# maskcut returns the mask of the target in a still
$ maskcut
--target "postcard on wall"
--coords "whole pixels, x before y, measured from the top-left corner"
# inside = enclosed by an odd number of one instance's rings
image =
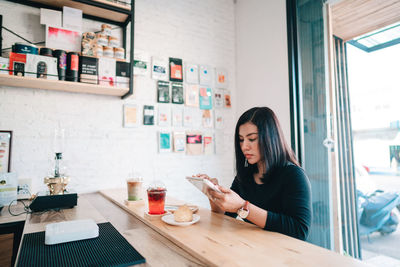
[[[213,128],[214,118],[213,119],[213,114],[212,110],[203,110],[202,113],[202,126],[206,128]]]
[[[186,64],[185,67],[185,82],[193,84],[198,84],[199,82],[199,74],[198,65],[194,64]]]
[[[170,101],[170,87],[169,82],[159,80],[157,83],[157,101],[160,103],[169,103]]]
[[[218,89],[218,88],[213,90],[214,94],[214,102],[213,104],[215,109],[223,108],[224,106],[224,90],[222,89]]]
[[[193,118],[195,109],[193,108],[188,107],[184,107],[183,116],[183,125],[186,127],[192,127],[193,125]]]
[[[224,124],[223,115],[223,111],[221,110],[214,110],[215,126],[216,129],[223,129]]]
[[[154,106],[150,105],[144,105],[143,110],[143,124],[146,125],[154,125]]]
[[[185,105],[188,106],[195,107],[199,107],[199,86],[197,85],[186,85],[185,98]]]
[[[168,81],[168,58],[154,57],[152,57],[152,78],[156,80],[159,80]]]
[[[182,104],[184,103],[183,92],[183,83],[174,82],[171,84],[172,98],[172,103],[177,104]]]
[[[222,68],[216,68],[216,86],[220,88],[227,88],[228,86],[227,72],[226,69]]]
[[[172,150],[171,137],[171,133],[167,131],[160,131],[158,136],[159,142],[159,151],[160,153],[171,152]]]
[[[174,132],[173,135],[173,148],[174,152],[179,153],[184,153],[186,150],[186,133],[184,132]]]
[[[170,106],[167,104],[160,104],[158,107],[158,125],[161,126],[169,126],[171,125],[171,121],[170,116],[171,118],[171,113]]]
[[[198,132],[187,132],[186,137],[186,154],[191,155],[198,155],[202,154],[202,147],[203,149],[202,140],[202,134]]]
[[[137,113],[137,106],[134,104],[124,104],[123,108],[124,110],[123,122],[123,126],[127,128],[130,127],[134,127],[138,125]]]
[[[181,106],[173,106],[172,109],[172,125],[176,127],[181,127],[183,124],[183,107]]]
[[[212,86],[212,69],[210,66],[206,65],[200,65],[200,69],[199,73],[200,83],[202,85],[208,86]]]
[[[224,107],[227,108],[231,108],[231,95],[229,90],[224,90]]]
[[[211,155],[215,153],[214,144],[214,138],[212,133],[205,133],[203,137],[203,150],[205,155]]]
[[[199,103],[200,109],[204,110],[207,109],[212,109],[212,92],[211,88],[208,88],[200,86],[199,91]]]
[[[8,206],[13,200],[17,200],[18,176],[17,178],[17,172],[9,172],[5,173],[0,173],[0,206]],[[16,201],[12,203],[14,204],[12,205],[16,205]]]
[[[54,49],[60,49],[70,51],[81,51],[81,45],[82,33],[79,31],[71,30],[57,27],[47,26],[46,27],[45,46]]]
[[[136,50],[135,48],[134,55],[134,75],[142,76],[147,74],[148,70],[148,55],[144,52],[140,50]]]
[[[170,81],[182,82],[183,80],[183,72],[182,63],[182,59],[176,58],[169,58],[169,72]]]

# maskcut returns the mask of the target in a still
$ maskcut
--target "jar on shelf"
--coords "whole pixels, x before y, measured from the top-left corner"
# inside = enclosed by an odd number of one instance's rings
[[[114,47],[114,57],[118,59],[125,59],[125,55],[124,51],[125,52],[124,48],[118,47]]]
[[[104,33],[106,36],[110,36],[111,35],[111,31],[112,29],[111,25],[106,24],[102,24],[101,27],[103,35]]]
[[[96,37],[97,39],[97,44],[103,46],[108,46],[108,39],[106,35],[102,33],[97,33]]]
[[[119,42],[118,38],[113,36],[109,36],[108,39],[108,46],[113,47],[117,47],[119,46]]]
[[[112,47],[107,46],[103,46],[103,56],[106,57],[114,57],[114,51]]]

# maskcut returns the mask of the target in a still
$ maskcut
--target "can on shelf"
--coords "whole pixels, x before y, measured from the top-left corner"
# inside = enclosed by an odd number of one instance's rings
[[[109,36],[108,39],[108,46],[113,47],[117,47],[119,46],[119,42],[118,38],[113,36]]]
[[[65,80],[66,76],[67,60],[67,56],[66,51],[57,49],[59,50],[53,50],[53,57],[56,57],[57,59],[57,67],[59,80]]]
[[[108,46],[108,39],[106,35],[102,33],[97,33],[96,38],[97,36],[97,44],[103,46]]]
[[[69,81],[78,82],[79,63],[79,56],[77,52],[68,52],[67,55],[67,63],[66,80]]]
[[[21,54],[35,54],[37,55],[39,51],[37,47],[36,46],[32,44],[29,44],[17,42],[13,45],[12,46],[12,52],[18,53]]]
[[[101,27],[103,35],[104,33],[106,36],[110,36],[111,35],[111,31],[112,29],[111,25],[106,24],[102,24]]]
[[[53,57],[53,50],[51,48],[43,47],[41,48],[40,49],[40,55],[45,56]]]

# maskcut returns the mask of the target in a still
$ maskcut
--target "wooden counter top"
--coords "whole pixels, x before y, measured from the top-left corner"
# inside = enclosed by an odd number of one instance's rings
[[[350,257],[346,257],[329,250],[281,234],[263,230],[251,224],[243,222],[221,214],[214,213],[209,210],[200,208],[197,214],[201,217],[199,223],[184,227],[169,225],[160,220],[150,220],[145,217],[146,204],[144,200],[125,204],[125,189],[103,190],[101,194],[121,207],[184,250],[209,266],[327,266],[367,266],[362,262]],[[179,204],[173,199],[167,197],[167,204]]]

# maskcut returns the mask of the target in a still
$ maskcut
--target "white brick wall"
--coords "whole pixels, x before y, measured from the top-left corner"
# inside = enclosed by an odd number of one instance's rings
[[[224,130],[214,130],[218,144],[216,156],[190,156],[174,154],[158,154],[157,149],[157,134],[158,126],[140,126],[136,128],[122,128],[123,103],[136,103],[140,109],[145,104],[155,104],[156,89],[154,80],[149,75],[137,78],[135,98],[122,100],[117,97],[92,95],[0,86],[0,130],[13,130],[12,170],[18,172],[19,178],[32,178],[32,192],[44,190],[43,177],[47,175],[51,167],[54,129],[59,126],[66,129],[65,148],[64,156],[71,178],[70,186],[80,193],[125,186],[125,180],[132,169],[141,173],[147,183],[153,179],[161,179],[167,186],[169,194],[193,204],[208,206],[206,198],[183,178],[188,175],[205,172],[214,177],[218,177],[223,185],[229,186],[233,178],[234,170],[233,134],[236,120],[235,115],[236,100],[235,75],[235,7],[232,0],[168,0],[137,0],[136,5],[135,47],[153,56],[161,55],[182,58],[184,61],[226,68],[228,72],[233,108],[225,111]],[[0,1],[0,12],[3,16],[4,25],[32,41],[37,42],[44,40],[44,27],[39,24],[39,9]],[[85,30],[95,30],[99,28],[100,23],[84,20]],[[14,42],[19,40],[4,32],[4,47],[10,46]]]

